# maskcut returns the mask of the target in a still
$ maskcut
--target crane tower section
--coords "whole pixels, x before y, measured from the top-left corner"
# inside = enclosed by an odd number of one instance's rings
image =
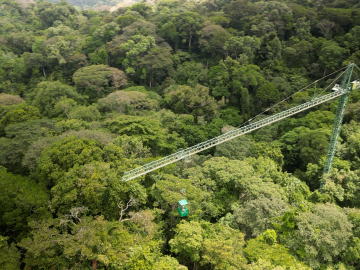
[[[336,147],[340,133],[343,118],[345,111],[348,98],[348,93],[356,89],[360,88],[360,84],[359,81],[350,82],[351,80],[354,64],[350,64],[345,72],[344,77],[342,81],[341,86],[337,85],[333,86],[333,90],[338,91],[346,91],[347,93],[341,96],[338,103],[334,122],[331,136],[324,166],[323,174],[327,174],[330,173],[335,154],[336,150]],[[325,184],[323,181],[321,188]]]

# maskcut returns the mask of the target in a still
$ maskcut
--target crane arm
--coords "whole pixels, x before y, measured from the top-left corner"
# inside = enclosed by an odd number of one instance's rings
[[[281,120],[318,105],[340,96],[347,95],[351,89],[338,87],[337,90],[331,93],[314,99],[310,101],[292,108],[268,117],[245,126],[228,132],[209,140],[200,143],[170,155],[151,162],[126,172],[124,174],[121,181],[127,181],[148,173],[155,170],[180,160],[184,158],[195,154],[245,134]]]

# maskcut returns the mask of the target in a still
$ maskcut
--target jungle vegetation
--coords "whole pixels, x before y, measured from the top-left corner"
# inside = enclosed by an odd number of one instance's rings
[[[160,0],[153,6],[140,3],[113,12],[85,10],[79,11],[65,1],[54,3],[39,1],[24,8],[14,0],[1,0],[0,17],[0,269],[142,269],[230,269],[297,269],[360,269],[360,91],[354,91],[350,96],[332,171],[323,178],[322,171],[336,109],[337,101],[327,103],[194,156],[128,182],[119,181],[125,171],[214,137],[239,126],[269,108],[259,119],[310,100],[333,80],[332,75],[308,89],[297,92],[312,82],[332,73],[352,62],[360,66],[360,5],[358,0],[290,0],[268,1],[244,0],[206,0],[199,3],[191,1]],[[184,198],[180,191],[184,188],[190,211],[187,218],[180,218],[176,209],[176,202]],[[277,106],[272,106],[290,95],[294,95]],[[327,181],[320,193],[319,186]]]

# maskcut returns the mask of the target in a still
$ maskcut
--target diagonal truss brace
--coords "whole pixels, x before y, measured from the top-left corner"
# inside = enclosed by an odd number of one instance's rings
[[[212,139],[203,142],[165,157],[159,159],[124,173],[121,181],[128,181],[155,170],[180,160],[184,158],[195,154],[207,149],[225,142],[237,137],[258,129],[286,118],[323,103],[343,95],[347,95],[350,91],[350,89],[339,88],[339,89],[331,93],[314,99],[306,103],[297,106],[274,115],[255,122],[246,126],[233,130]]]

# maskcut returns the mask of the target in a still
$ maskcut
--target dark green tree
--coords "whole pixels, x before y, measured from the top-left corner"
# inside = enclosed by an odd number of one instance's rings
[[[32,101],[31,104],[39,109],[42,115],[49,117],[55,117],[60,115],[64,112],[58,109],[56,105],[65,98],[73,100],[77,102],[85,102],[85,97],[81,96],[73,87],[62,83],[58,81],[54,82],[49,82],[45,81],[47,82],[42,82],[37,85],[36,90],[30,97]]]
[[[81,68],[73,74],[73,79],[77,88],[81,93],[89,96],[90,100],[98,99],[103,97],[117,89],[123,86],[127,83],[127,78],[124,72],[116,68],[114,68],[104,65],[93,65]]]

